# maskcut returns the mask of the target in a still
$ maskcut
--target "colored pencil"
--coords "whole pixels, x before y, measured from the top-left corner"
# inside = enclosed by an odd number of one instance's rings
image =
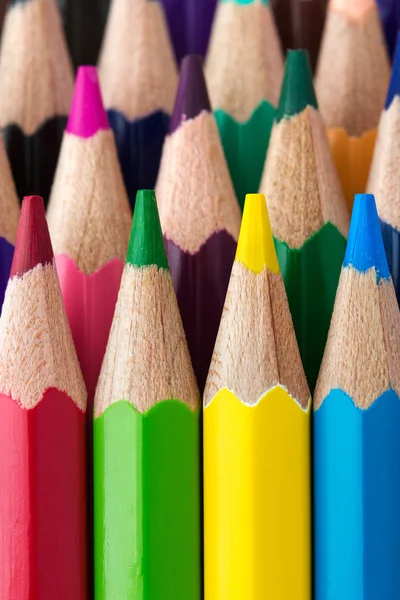
[[[112,4],[99,65],[99,73],[102,84],[102,89],[110,123],[115,135],[120,161],[129,198],[133,208],[138,189],[152,189],[155,185],[160,162],[164,139],[168,131],[169,121],[173,107],[177,83],[177,71],[161,2],[142,0],[114,0]]]
[[[313,391],[320,366],[329,326],[342,261],[344,255],[349,218],[347,208],[330,152],[323,122],[319,113],[313,87],[310,67],[306,51],[288,51],[284,80],[276,121],[274,125],[260,190],[265,194],[279,261],[285,285],[301,355],[309,386]]]
[[[396,46],[396,40],[398,32],[400,28],[400,4],[398,0],[377,0],[377,2],[384,31],[386,42],[390,56],[393,57]]]
[[[267,0],[219,0],[211,36],[206,65],[206,75],[209,88],[211,103],[214,109],[228,165],[238,201],[242,209],[247,191],[258,191],[275,112],[275,108],[278,102],[283,73],[283,57],[272,11]]]
[[[241,216],[224,156],[215,119],[211,110],[200,58],[195,56],[188,56],[182,62],[177,97],[168,135],[165,142],[157,185],[157,193],[160,215],[170,268],[195,373],[200,391],[203,391],[217,333],[236,248]]]
[[[334,598],[396,600],[399,595],[400,517],[400,487],[398,475],[400,466],[400,374],[399,367],[400,345],[400,315],[385,255],[373,195],[358,195],[355,199],[347,249],[339,283],[328,340],[315,393],[314,433],[315,547],[315,600],[326,600]]]
[[[206,52],[217,0],[162,0],[164,6],[174,48],[176,57],[178,64],[187,54],[198,54],[204,57]]]
[[[109,8],[110,0],[58,0],[63,20],[65,33],[74,66],[77,68],[81,65],[87,65],[96,64],[100,48]]]
[[[14,257],[0,323],[0,597],[5,600],[86,600],[86,595],[85,434],[86,391],[64,309],[45,217],[43,200],[39,197],[27,197],[23,203]]]
[[[236,255],[204,396],[204,442],[205,600],[287,599],[310,600],[311,591],[310,460],[310,395],[302,365],[272,236],[264,196],[260,194],[247,195]]]
[[[0,137],[0,314],[4,299],[4,296],[8,281],[12,262],[17,232],[19,217],[19,203],[9,163],[2,138]]]
[[[400,302],[400,201],[397,171],[400,165],[400,36],[399,38],[394,59],[392,75],[385,106],[381,116],[373,159],[367,187],[367,191],[375,195],[385,250],[398,301]]]
[[[78,71],[72,107],[63,141],[48,210],[48,220],[63,297],[72,334],[88,392],[87,451],[89,474],[88,480],[89,552],[92,544],[92,412],[95,389],[106,347],[118,293],[131,226],[131,213],[119,166],[113,134],[110,129],[102,101],[95,67],[81,67]]]
[[[294,0],[271,0],[272,7],[282,42],[283,48],[298,49],[304,49],[308,51],[312,69],[315,69],[320,46],[326,13],[326,8],[328,0],[308,0],[304,1]]]
[[[41,194],[47,204],[63,133],[70,105],[73,88],[73,73],[64,38],[56,0],[12,0],[5,17],[0,54],[0,122],[19,198],[32,193]]]
[[[381,25],[375,0],[330,0],[318,64],[315,85],[320,109],[328,130],[328,135],[334,159],[349,208],[351,209],[355,194],[365,191],[376,138],[376,134],[380,113],[383,107],[389,78],[389,63]]]
[[[137,198],[131,237],[111,332],[96,393],[94,416],[95,548],[95,600],[125,599],[133,600],[170,598],[176,600],[201,600],[200,546],[200,400],[168,267],[154,192],[140,191]]]

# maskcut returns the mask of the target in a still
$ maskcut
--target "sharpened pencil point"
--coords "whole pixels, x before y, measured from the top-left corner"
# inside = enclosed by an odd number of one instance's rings
[[[154,190],[141,190],[137,192],[134,215],[126,262],[131,265],[138,267],[157,266],[161,269],[168,269],[168,264],[158,212],[156,197]]]
[[[71,109],[67,126],[66,131],[82,138],[88,138],[93,136],[100,130],[108,130],[109,126],[108,119],[103,104],[96,67],[90,66],[81,66],[78,70]]]
[[[385,109],[388,109],[396,96],[400,96],[400,32],[397,37],[396,47],[395,54],[393,58],[393,62],[391,78],[385,105]]]
[[[265,267],[275,273],[279,273],[279,266],[274,244],[270,223],[267,210],[265,196],[262,194],[247,194],[245,202],[242,223],[237,247],[236,260],[241,262],[245,266],[257,274],[263,271]]]
[[[386,279],[390,279],[390,274],[385,253],[379,221],[375,203],[375,197],[371,194],[357,194],[355,197],[346,251],[343,266],[353,266],[357,271],[365,272],[374,267],[377,274],[377,282],[382,278]]]
[[[179,128],[182,122],[188,119],[195,119],[203,110],[211,112],[211,107],[204,75],[203,70],[201,57],[194,55],[189,55],[182,60],[177,94],[173,113],[171,118],[169,132],[170,134]]]
[[[283,84],[276,118],[277,122],[284,118],[288,118],[301,113],[308,105],[318,110],[318,106],[313,85],[312,74],[307,51],[302,50],[289,50],[287,55],[285,69]]]
[[[45,265],[52,262],[53,258],[53,251],[45,215],[45,211],[43,199],[39,196],[28,196],[23,200],[13,260],[10,274],[10,278],[16,275],[22,275],[31,270],[39,264]]]

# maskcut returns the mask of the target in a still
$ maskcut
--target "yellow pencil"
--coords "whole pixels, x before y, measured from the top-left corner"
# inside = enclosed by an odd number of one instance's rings
[[[310,395],[300,358],[285,291],[274,247],[264,196],[260,194],[247,195],[238,247],[204,395],[205,600],[266,600],[311,600],[310,517]]]

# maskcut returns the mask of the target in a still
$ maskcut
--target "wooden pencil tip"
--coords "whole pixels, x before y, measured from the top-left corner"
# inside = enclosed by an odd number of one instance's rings
[[[178,129],[183,121],[197,117],[203,110],[211,112],[211,107],[204,75],[201,56],[189,55],[182,60],[177,94],[174,108],[170,123],[169,133],[172,133]]]
[[[309,61],[308,54],[305,50],[289,50],[286,59],[284,78],[276,119],[278,122],[284,118],[288,118],[302,112],[308,105],[318,110],[318,106],[313,85],[312,74]]]
[[[361,272],[365,272],[374,267],[376,271],[378,282],[381,278],[390,279],[390,274],[386,257],[374,196],[371,194],[357,194],[355,197],[346,251],[343,265],[344,267],[351,266]]]
[[[156,198],[155,194],[153,190],[141,190],[137,192],[132,228],[126,262],[131,265],[137,267],[156,266],[161,269],[168,269],[168,264],[159,217]]]
[[[396,96],[400,96],[400,33],[398,33],[397,38],[395,53],[393,59],[392,73],[385,105],[385,109],[388,109]]]
[[[274,244],[265,198],[264,194],[247,194],[245,202],[243,215],[236,255],[236,260],[241,262],[245,266],[257,274],[262,272],[265,267],[275,273],[279,273],[279,266]]]
[[[16,275],[22,275],[40,264],[44,265],[52,262],[53,258],[53,252],[49,233],[45,216],[45,211],[43,199],[39,196],[29,196],[24,198],[22,205],[20,218],[12,266],[10,274],[10,278]]]
[[[103,104],[96,67],[92,66],[81,66],[78,70],[70,114],[66,130],[68,133],[73,134],[82,138],[88,138],[94,135],[100,130],[108,130],[109,126],[108,119]]]

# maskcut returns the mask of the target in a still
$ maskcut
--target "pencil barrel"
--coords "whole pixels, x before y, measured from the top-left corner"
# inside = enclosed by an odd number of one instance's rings
[[[67,395],[51,388],[35,408],[27,410],[21,407],[12,398],[0,395],[0,540],[0,598],[10,600],[87,600],[86,571],[86,521],[85,416]]]
[[[309,463],[310,443],[310,417],[282,387],[276,387],[270,391],[254,406],[245,405],[226,389],[219,392],[204,411],[205,591],[205,600],[242,600],[246,598],[261,600],[267,598],[309,600],[311,592],[310,473]]]
[[[199,412],[193,412],[181,402],[169,400],[161,402],[145,414],[139,414],[129,402],[121,401],[114,404],[94,421],[95,553],[95,600],[169,598],[180,600],[201,600],[200,541],[200,467],[199,444]]]
[[[315,558],[315,582],[316,600],[326,600],[334,598],[350,598],[354,600],[364,600],[368,598],[381,598],[387,600],[398,598],[400,586],[400,579],[398,558],[400,554],[400,520],[399,516],[400,492],[398,469],[400,454],[400,403],[396,392],[390,390],[381,395],[370,408],[363,410],[355,406],[352,399],[341,390],[332,390],[314,416]]]

